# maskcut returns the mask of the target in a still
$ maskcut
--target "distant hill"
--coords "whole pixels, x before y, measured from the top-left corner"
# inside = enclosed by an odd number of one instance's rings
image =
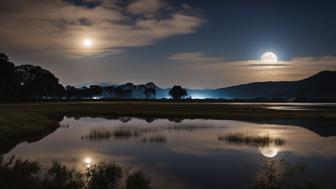
[[[290,81],[268,82],[259,82],[218,89],[212,91],[214,96],[216,96],[219,98],[239,98],[243,99],[260,98],[292,98],[299,97],[313,99],[336,99],[336,71],[322,71],[308,78],[302,80],[296,81]]]
[[[217,89],[187,89],[189,96],[194,99],[212,98],[216,99],[220,98],[225,99],[289,99],[297,98],[302,99],[336,99],[336,71],[322,71],[312,76],[302,80],[296,81],[258,82]],[[144,95],[143,90],[143,86],[147,86],[149,88],[155,89],[155,99],[167,98],[170,88],[160,88],[153,83],[149,83],[145,85],[134,85],[129,83],[124,85],[119,85],[119,88],[129,91],[127,97],[134,98],[143,98]],[[105,85],[103,88],[104,93],[103,98],[109,98],[107,97],[115,96],[113,90],[107,90],[111,88]],[[114,87],[117,87],[115,84]]]
[[[212,98],[216,99],[220,98],[225,99],[289,99],[297,98],[306,99],[336,99],[336,71],[322,71],[312,76],[302,80],[296,81],[279,81],[275,82],[271,81],[265,82],[258,82],[239,85],[230,87],[215,89],[187,89],[189,96],[194,99],[199,99]],[[155,96],[156,99],[167,98],[170,88],[161,88],[152,83],[152,88],[155,88],[156,93]],[[132,98],[142,98],[143,95],[139,95],[138,88],[134,85],[132,93]],[[122,87],[125,85],[119,85]],[[109,95],[104,95],[105,97]]]

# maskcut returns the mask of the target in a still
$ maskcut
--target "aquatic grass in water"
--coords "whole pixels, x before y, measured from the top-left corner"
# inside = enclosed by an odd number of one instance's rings
[[[150,132],[154,132],[158,131],[158,128],[139,127],[133,126],[121,126],[113,129],[111,128],[97,128],[91,129],[89,133],[87,135],[81,136],[82,140],[89,140],[94,141],[107,140],[113,137],[113,138],[118,139],[129,139],[133,137],[136,138],[143,134],[144,133]]]
[[[105,140],[109,139],[113,137],[116,139],[128,139],[132,137],[137,137],[141,134],[139,132],[135,130],[123,129],[115,129],[117,130],[102,128],[97,128],[90,130],[90,132],[88,134],[81,137],[84,140],[90,140],[94,141]]]
[[[125,139],[136,138],[143,135],[145,133],[158,132],[166,130],[176,130],[191,131],[203,129],[216,128],[216,127],[209,125],[189,123],[177,123],[173,125],[161,126],[153,126],[149,127],[139,126],[120,126],[112,128],[95,128],[90,130],[88,134],[82,136],[81,139],[83,140],[98,141],[107,140],[111,138],[120,139]],[[145,137],[141,138],[142,142],[152,142],[161,143],[166,142],[166,138],[163,136],[157,135],[155,136]]]
[[[84,140],[102,140],[111,138],[113,135],[113,131],[109,129],[103,128],[94,128],[93,130],[92,128],[88,134],[81,137]]]
[[[279,137],[273,137],[268,134],[263,135],[261,136],[257,136],[245,135],[241,133],[237,133],[235,134],[231,134],[224,136],[220,136],[219,135],[218,140],[224,141],[235,144],[242,144],[252,146],[258,146],[256,147],[265,146],[269,146],[271,145],[280,146],[284,144],[285,144],[285,140]]]

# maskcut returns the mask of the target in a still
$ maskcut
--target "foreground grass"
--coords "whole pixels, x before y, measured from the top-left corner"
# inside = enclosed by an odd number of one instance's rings
[[[7,159],[0,158],[0,185],[2,188],[21,189],[23,188],[28,189],[100,189],[150,189],[150,177],[141,171],[131,171],[116,164],[103,162],[91,165],[86,167],[85,171],[81,171],[74,169],[70,169],[55,161],[51,166],[46,167],[42,167],[40,162],[17,159],[12,157]]]
[[[76,169],[71,169],[57,162],[54,162],[48,166],[42,167],[41,163],[35,161],[23,160],[12,157],[7,159],[0,158],[0,184],[1,188],[10,189],[95,189],[151,189],[151,177],[142,171],[134,171],[128,168],[122,167],[116,164],[103,162],[87,166],[83,172]],[[334,188],[327,183],[323,175],[317,175],[308,173],[307,168],[303,163],[298,162],[293,164],[282,158],[274,158],[262,162],[260,168],[255,175],[251,174],[251,183],[249,188],[254,189],[315,189]],[[223,176],[223,182],[226,182],[224,174]]]
[[[14,146],[18,143],[24,141],[35,141],[57,129],[59,121],[62,120],[64,115],[76,116],[105,117],[133,116],[138,117],[181,119],[186,118],[226,119],[235,120],[265,120],[282,119],[295,120],[299,119],[316,120],[336,120],[336,110],[332,108],[323,107],[318,111],[290,111],[266,109],[254,104],[239,105],[203,102],[167,102],[145,101],[123,101],[119,102],[55,102],[15,104],[4,104],[0,105],[0,153],[4,153]]]

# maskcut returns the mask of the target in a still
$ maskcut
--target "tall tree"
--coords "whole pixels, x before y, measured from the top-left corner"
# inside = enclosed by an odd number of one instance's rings
[[[174,86],[169,92],[169,94],[173,99],[178,100],[185,96],[187,96],[187,90],[182,88],[181,86]]]
[[[23,65],[21,66],[17,66],[15,69],[19,85],[17,97],[21,100],[29,100],[47,98],[53,98],[58,97],[63,90],[63,86],[59,84],[58,78],[55,77],[52,73],[47,70],[41,68],[41,67],[29,65]]]
[[[3,53],[0,53],[0,102],[5,102],[10,101],[12,100],[13,92],[15,88],[15,65],[9,61],[9,59],[7,55]]]

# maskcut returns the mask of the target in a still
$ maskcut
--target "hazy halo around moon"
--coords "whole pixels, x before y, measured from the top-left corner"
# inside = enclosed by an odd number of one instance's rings
[[[272,64],[277,63],[278,58],[277,57],[275,53],[271,52],[268,52],[264,53],[261,57],[261,62],[267,64]]]
[[[85,40],[84,38],[82,42],[84,47],[87,48],[91,48],[93,44],[92,39],[89,38],[85,38]]]

